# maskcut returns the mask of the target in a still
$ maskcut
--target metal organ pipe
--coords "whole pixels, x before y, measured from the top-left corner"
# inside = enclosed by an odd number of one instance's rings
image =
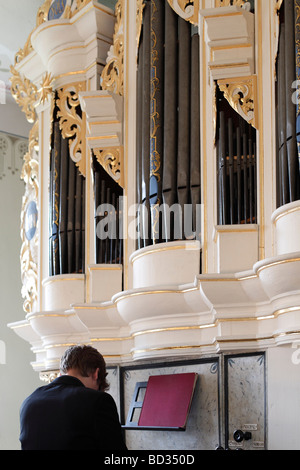
[[[69,140],[62,137],[59,125],[59,121],[56,116],[56,110],[54,110],[53,121],[53,130],[51,142],[50,167],[49,196],[49,251],[50,255],[49,264],[49,272],[50,276],[72,273],[83,273],[85,269],[84,249],[85,237],[85,224],[84,217],[85,195],[85,182],[84,178],[80,173],[75,163],[71,160],[69,150]]]
[[[137,105],[137,156],[138,202],[140,206],[140,238],[137,244],[139,248],[151,244],[185,238],[187,229],[184,225],[184,210],[186,204],[193,204],[193,225],[186,235],[190,239],[196,238],[196,205],[201,203],[200,192],[200,119],[199,88],[199,37],[197,33],[192,37],[192,26],[176,14],[167,2],[153,0],[145,3],[139,51],[137,79],[138,86]],[[174,207],[182,209],[173,214]],[[182,227],[178,233],[178,226]]]
[[[294,89],[294,84],[297,77],[297,52],[296,47],[299,33],[298,31],[300,19],[296,14],[298,5],[298,0],[285,0],[282,5],[279,16],[280,20],[280,29],[277,62],[277,83],[276,81],[277,108],[277,205],[281,206],[299,199],[300,195],[299,161],[297,139],[298,138],[296,125],[297,119],[297,110],[295,100],[293,99]]]
[[[227,102],[218,89],[217,110],[218,125],[217,134],[218,197],[218,224],[223,225],[243,224],[256,223],[257,217],[256,210],[256,157],[255,152],[256,130],[241,117],[236,112]]]
[[[177,202],[176,188],[177,158],[177,141],[178,129],[177,116],[178,112],[177,97],[178,69],[178,57],[177,53],[178,31],[178,21],[177,16],[171,8],[166,8],[165,15],[165,63],[164,98],[164,141],[163,164],[163,203],[170,207]],[[166,242],[172,239],[172,232],[174,228],[174,220],[168,221],[166,213],[163,213],[163,219]]]
[[[121,220],[122,216],[121,198],[123,194],[123,190],[110,176],[97,160],[95,156],[93,156],[94,191],[95,213],[95,220],[96,242],[95,250],[96,254],[95,261],[98,264],[122,264],[122,244],[123,240],[122,231],[122,226],[119,221]],[[98,224],[103,224],[100,231]]]

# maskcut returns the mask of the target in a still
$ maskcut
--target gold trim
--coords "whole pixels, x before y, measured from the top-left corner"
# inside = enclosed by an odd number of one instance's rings
[[[202,62],[205,66],[201,67],[202,75],[202,80],[200,80],[202,88],[202,96],[201,125],[201,129],[203,136],[201,140],[201,151],[202,156],[201,161],[201,200],[203,200],[204,209],[204,219],[202,239],[202,263],[201,270],[204,274],[208,272],[208,212],[207,208],[208,200],[208,195],[207,180],[208,176],[207,171],[208,171],[207,160],[207,91],[208,85],[207,58],[205,36],[205,20],[203,17],[201,28],[201,42],[202,40],[200,51],[202,55]],[[202,0],[202,9],[205,9],[205,0]],[[216,120],[214,124],[216,126]]]
[[[130,26],[129,9],[129,2],[124,3],[124,13],[126,16],[126,24],[124,20],[124,28],[126,28],[126,45],[124,49],[124,63],[126,60],[125,73],[125,78],[124,89],[125,93],[124,108],[125,113],[124,132],[125,137],[124,156],[124,195],[123,220],[123,249],[124,253],[123,260],[123,279],[124,289],[128,290],[129,282],[129,250],[127,232],[128,234],[128,214],[129,210],[128,205],[128,191],[129,183],[128,162],[129,158],[128,154],[129,144],[129,90],[130,85],[129,84],[129,46],[130,31],[129,24]],[[134,126],[136,128],[135,123]]]
[[[296,207],[292,209],[290,209],[288,210],[280,214],[279,214],[274,218],[273,223],[277,223],[277,221],[283,217],[284,217],[290,214],[295,212],[300,211],[300,207]]]
[[[69,84],[58,90],[58,98],[56,104],[58,108],[57,116],[60,118],[59,123],[63,138],[70,138],[69,144],[70,156],[75,163],[82,175],[86,178],[86,115],[82,110],[82,117],[79,116],[77,111],[80,106],[79,95],[80,91],[85,91],[86,87],[85,82],[76,82],[72,84]]]
[[[145,335],[176,331],[198,330],[215,328],[222,323],[245,322],[254,322],[266,320],[272,320],[278,318],[279,316],[297,311],[298,313],[300,310],[300,306],[295,306],[277,310],[272,314],[256,317],[232,318],[224,318],[218,319],[213,323],[201,325],[194,325],[174,327],[167,327],[155,328],[147,330],[138,331],[128,336],[122,337],[109,337],[91,338],[90,342],[101,342],[120,341],[125,340],[123,341],[133,340],[135,337]],[[75,314],[66,315],[52,314],[36,314],[34,315],[30,315],[30,318],[51,317],[69,317]],[[216,342],[245,341],[249,341],[249,339],[232,339],[228,340],[219,340]],[[298,329],[297,331],[282,332],[274,336],[280,336],[298,333]],[[45,349],[64,346],[68,346],[70,344],[59,344],[55,345],[45,346]],[[262,338],[258,338],[260,341]],[[251,339],[252,342],[255,339]]]
[[[121,271],[122,269],[122,265],[114,266],[107,265],[104,267],[99,267],[97,266],[93,267],[89,266],[89,270],[92,271],[113,271],[111,270]]]
[[[104,310],[114,308],[116,308],[116,305],[112,304],[113,305],[103,306],[96,306],[86,305],[88,306],[80,305],[82,306],[76,305],[72,306],[73,309],[76,310]]]
[[[95,140],[103,140],[116,139],[119,137],[115,134],[111,134],[113,135],[103,136],[96,136],[88,137],[89,142],[90,141]]]
[[[48,15],[52,0],[45,0],[41,7],[38,10],[36,18],[36,25],[29,35],[24,47],[20,49],[15,56],[15,64],[19,63],[32,52],[33,49],[31,41],[31,37],[38,27],[44,23],[48,22],[57,21],[55,20],[48,20]],[[90,7],[87,11],[84,12],[73,21],[71,22],[50,24],[46,26],[51,27],[57,26],[74,24],[76,22],[92,9],[95,8],[111,16],[115,16],[114,14],[104,9],[99,5],[94,4],[89,0],[76,0],[75,9],[67,5],[63,14],[61,18],[69,19],[70,20],[74,17],[89,3],[92,3]]]
[[[70,318],[76,316],[76,313],[64,314],[45,313],[32,313],[27,316],[28,321],[30,322],[33,320],[40,318]]]
[[[124,90],[124,23],[123,19],[124,13],[124,0],[118,0],[115,10],[116,18],[115,30],[113,40],[113,45],[109,51],[107,63],[102,72],[101,79],[101,86],[103,90],[111,91],[119,95],[123,96]]]
[[[257,106],[257,77],[254,74],[253,76],[218,80],[219,89],[224,93],[224,96],[235,111],[239,114],[250,124],[257,129],[257,114],[256,110]],[[234,64],[230,66],[237,66]]]
[[[129,337],[109,337],[95,338],[91,338],[90,341],[93,342],[104,342],[121,341],[126,341],[131,340],[134,338],[131,336],[127,336]]]
[[[17,104],[21,107],[27,118],[28,122],[33,123],[36,121],[37,117],[35,108],[40,103],[44,104],[45,101],[48,100],[48,96],[51,95],[52,91],[53,78],[52,78],[51,74],[45,73],[41,84],[39,89],[28,79],[20,74],[12,65],[10,68],[12,75],[10,78],[11,84],[11,93]]]
[[[278,261],[275,261],[262,266],[257,269],[257,270],[258,275],[261,271],[269,268],[275,266],[283,264],[295,262],[299,262],[300,260],[300,258],[294,258],[290,259],[286,259]]]
[[[172,246],[155,248],[146,250],[146,251],[141,253],[137,253],[136,255],[131,258],[131,263],[133,264],[136,260],[149,254],[157,253],[167,251],[180,250],[184,250],[189,251],[198,250],[198,248],[191,247],[187,247],[187,245],[183,245],[181,246]]]
[[[137,4],[136,23],[136,33],[137,51],[138,51],[139,44],[143,21],[143,14],[145,6],[145,0],[136,0]]]
[[[76,346],[78,344],[76,343],[59,343],[57,344],[45,345],[44,348],[45,351],[50,349],[57,348],[65,347],[67,348],[72,346]]]
[[[259,108],[258,112],[259,130],[259,148],[258,153],[259,163],[259,186],[258,195],[260,211],[258,215],[260,219],[259,222],[260,231],[259,250],[259,256],[261,260],[265,258],[265,212],[264,201],[265,197],[264,190],[264,144],[263,140],[264,132],[264,123],[263,104],[264,100],[263,79],[263,42],[262,37],[263,33],[262,16],[262,4],[259,0],[257,3],[257,9],[256,13],[257,19],[257,29],[258,51],[258,58],[257,62],[258,68],[258,81],[257,85],[258,89],[258,100]]]
[[[66,278],[56,279],[58,278],[50,279],[46,279],[42,281],[43,286],[46,286],[53,283],[67,281],[83,281],[84,283],[84,276],[82,273],[81,277],[82,276],[81,278]]]
[[[211,347],[216,347],[219,343],[219,345],[227,343],[227,344],[232,343],[245,343],[250,342],[257,343],[263,341],[275,340],[278,337],[295,335],[300,333],[299,329],[295,331],[291,331],[284,333],[277,334],[269,336],[264,336],[256,338],[227,339],[223,339],[214,340],[213,342],[204,344],[194,345],[171,346],[161,347],[157,347],[133,350],[131,353],[132,355],[136,354],[149,352],[154,351],[178,350],[189,349],[201,349]]]
[[[168,0],[168,2],[171,7],[180,17],[193,24],[198,24],[199,9],[200,7],[199,2],[200,4],[200,0],[194,0],[190,1],[184,0]]]
[[[216,4],[215,6],[216,8],[223,7],[234,6],[238,6],[242,7],[245,3],[248,0],[216,0]]]
[[[34,305],[38,299],[38,263],[37,254],[39,239],[39,223],[37,220],[36,231],[31,241],[27,239],[25,230],[26,224],[26,210],[29,203],[34,201],[38,209],[39,189],[39,163],[36,157],[39,139],[39,122],[36,121],[29,134],[29,144],[28,151],[24,157],[24,162],[21,173],[21,178],[25,184],[25,193],[22,200],[21,219],[21,228],[20,232],[22,243],[20,254],[21,275],[22,285],[21,293],[24,300],[23,305],[23,310],[27,313],[32,312]]]
[[[21,77],[20,73],[12,66],[10,68],[12,75],[10,78],[11,84],[11,93],[17,104],[21,107],[27,118],[28,122],[32,123],[36,121],[36,116],[35,105],[38,101],[39,96],[37,88],[30,80],[25,77]]]
[[[93,149],[94,154],[97,160],[100,164],[111,177],[123,188],[124,186],[124,173],[123,168],[124,152],[123,145],[118,147],[112,147],[105,149],[97,148]],[[107,135],[102,137],[98,137],[95,139],[108,139]]]
[[[246,233],[257,233],[259,232],[258,225],[257,228],[251,228],[253,229],[247,228],[249,226],[245,224],[243,225],[239,225],[240,229],[231,229],[226,227],[231,227],[229,226],[218,226],[218,228],[215,228],[215,233],[213,239],[213,240],[215,243],[217,239],[219,234],[222,233],[228,234],[235,233],[243,234]]]
[[[33,49],[31,42],[31,37],[36,28],[42,24],[42,23],[47,21],[48,14],[50,6],[51,6],[52,0],[45,0],[43,4],[39,7],[36,18],[36,26],[33,30],[28,37],[28,38],[23,49],[19,49],[15,56],[15,64],[16,64],[22,61]]]

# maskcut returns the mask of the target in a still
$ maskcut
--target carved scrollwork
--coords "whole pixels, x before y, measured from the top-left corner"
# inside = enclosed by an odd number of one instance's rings
[[[85,115],[81,111],[79,97],[79,92],[85,91],[85,82],[79,82],[74,84],[68,85],[59,90],[58,91],[58,97],[57,102],[58,112],[57,114],[60,120],[60,130],[61,128],[63,138],[68,138],[70,139],[69,143],[70,157],[74,161],[80,172],[84,176],[86,176],[86,171],[85,126]]]
[[[11,84],[12,82],[11,91],[12,95],[17,103],[22,109],[25,114],[28,121],[32,123],[36,120],[35,103],[38,101],[39,95],[37,88],[30,80],[26,78],[22,78],[18,71],[11,65],[11,69],[12,77],[10,78]]]
[[[40,103],[44,103],[48,99],[48,95],[52,92],[52,85],[53,81],[50,75],[47,73],[44,75],[43,80],[39,89],[28,79],[26,77],[22,77],[15,67],[11,66],[11,71],[12,75],[10,79],[12,85],[11,90],[12,95],[17,103],[22,109],[26,116],[28,122],[33,123],[35,122],[37,116],[36,115],[35,107]]]
[[[45,0],[43,4],[39,7],[36,18],[36,27],[40,26],[43,22],[47,21],[48,13],[52,0]],[[15,64],[21,62],[33,49],[31,42],[31,37],[34,30],[33,30],[28,37],[28,38],[23,48],[19,49],[15,56]]]
[[[60,373],[60,371],[58,370],[56,371],[48,371],[40,372],[39,375],[41,381],[47,383],[45,384],[49,384],[59,377]]]
[[[49,20],[48,16],[50,8],[54,0],[45,0],[43,4],[39,7],[36,18],[36,26],[30,34],[23,48],[19,49],[15,56],[15,63],[21,62],[33,49],[31,42],[31,38],[32,34],[38,26]],[[78,12],[88,4],[92,0],[67,0],[64,10],[61,17],[70,19]]]
[[[112,178],[123,188],[123,173],[122,169],[123,163],[123,147],[121,146],[119,147],[115,147],[107,149],[93,149],[94,154],[98,161],[101,165]]]
[[[198,24],[199,6],[199,0],[190,1],[184,0],[168,0],[168,2],[172,8],[179,16],[193,24]]]
[[[111,91],[123,97],[124,87],[124,23],[123,19],[124,7],[124,0],[118,0],[116,7],[116,19],[115,30],[113,40],[113,44],[108,53],[107,62],[102,72],[101,79],[101,86],[103,90]]]
[[[222,7],[233,6],[233,5],[242,7],[246,2],[247,4],[247,0],[216,0],[216,7]]]
[[[220,89],[224,94],[224,96],[232,107],[250,124],[257,129],[256,108],[256,76],[252,76],[250,77],[241,77],[240,79],[236,78],[231,80],[218,80],[218,84]]]
[[[21,273],[22,286],[21,293],[24,300],[23,304],[23,308],[26,313],[31,313],[33,310],[38,298],[38,233],[37,210],[39,187],[38,177],[39,165],[37,156],[38,148],[38,137],[39,123],[36,121],[29,135],[29,144],[28,151],[24,157],[24,162],[21,174],[21,177],[25,184],[25,193],[22,200],[21,221],[21,238],[22,242],[20,255]]]
[[[137,49],[139,46],[140,38],[143,20],[143,15],[145,4],[145,0],[137,0],[137,6],[136,25],[136,35]]]

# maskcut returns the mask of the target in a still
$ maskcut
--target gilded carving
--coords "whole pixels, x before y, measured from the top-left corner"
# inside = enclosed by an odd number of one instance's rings
[[[52,93],[52,87],[54,79],[52,77],[48,72],[46,72],[43,78],[41,86],[38,92],[39,94],[39,99],[40,103],[44,104],[45,101],[48,100],[48,95]]]
[[[224,94],[224,96],[232,107],[234,109],[250,124],[257,129],[256,108],[256,76],[252,76],[250,77],[245,77],[230,79],[218,80],[218,84],[220,89]]]
[[[52,2],[52,0],[45,0],[41,7],[38,10],[36,20],[36,25],[37,27],[42,24],[42,23],[47,21],[48,17],[49,10]]]
[[[60,120],[60,130],[61,128],[63,138],[70,138],[69,144],[70,156],[75,163],[82,175],[86,177],[86,160],[85,137],[86,133],[85,124],[85,114],[81,112],[79,97],[79,92],[86,90],[85,82],[77,82],[79,83],[69,84],[58,91],[58,97],[57,102],[58,112],[57,114]]]
[[[150,110],[150,176],[154,176],[159,183],[160,179],[161,156],[158,150],[157,141],[157,134],[160,127],[160,115],[157,108],[157,95],[159,91],[160,84],[160,80],[157,74],[157,61],[158,57],[157,44],[157,39],[155,31],[153,27],[154,18],[156,13],[156,5],[153,1],[152,8],[152,13],[153,17],[151,21],[152,26],[151,29],[151,63],[150,65],[151,69],[150,92],[150,99],[151,103]]]
[[[294,3],[295,11],[295,32],[296,52],[296,61],[297,75],[297,79],[299,79],[300,58],[300,4],[299,0],[295,0],[295,5]]]
[[[116,7],[116,20],[113,43],[108,53],[107,62],[102,72],[101,79],[101,85],[103,90],[111,91],[119,95],[123,96],[124,88],[124,23],[123,19],[124,9],[124,0],[118,0]]]
[[[38,10],[36,20],[36,27],[40,26],[43,22],[47,21],[48,13],[52,0],[46,0]],[[25,46],[18,51],[15,56],[15,63],[18,63],[23,59],[33,50],[31,42],[31,38],[32,34],[35,29],[30,33],[30,34],[25,44]]]
[[[137,6],[136,25],[136,35],[137,49],[139,46],[139,44],[142,26],[143,20],[143,15],[145,4],[145,0],[137,0]]]
[[[122,146],[118,147],[114,147],[107,149],[92,149],[98,161],[110,176],[122,187],[124,187],[123,176],[123,147]]]
[[[24,300],[23,304],[23,308],[26,313],[30,313],[34,310],[34,306],[38,298],[38,289],[37,285],[38,279],[38,229],[37,216],[35,212],[28,213],[28,208],[33,206],[37,207],[39,188],[38,177],[39,165],[37,156],[38,154],[38,139],[39,123],[36,121],[29,135],[29,144],[28,151],[24,157],[24,162],[21,174],[21,177],[25,184],[25,193],[22,200],[21,221],[21,238],[22,242],[20,256],[22,288],[21,293]]]
[[[223,7],[232,6],[234,5],[242,7],[246,2],[247,4],[247,0],[216,0],[216,7]]]
[[[48,99],[48,95],[52,92],[52,85],[53,81],[50,75],[46,73],[39,89],[28,79],[26,77],[22,77],[15,67],[11,66],[11,70],[12,76],[9,78],[12,84],[11,89],[11,93],[17,103],[22,109],[26,116],[28,122],[33,123],[35,122],[37,116],[36,115],[35,107],[40,103],[44,103]]]
[[[11,65],[11,69],[12,77],[10,78],[11,84],[12,82],[11,91],[12,95],[17,103],[22,109],[26,116],[27,120],[32,124],[36,119],[35,105],[38,100],[39,94],[37,88],[30,80],[25,77],[21,77],[17,70]]]
[[[90,0],[76,0],[75,4],[75,8],[73,12],[73,15],[83,8],[89,3],[92,1]]]
[[[45,0],[43,4],[39,7],[36,18],[36,26],[30,34],[23,48],[19,49],[15,56],[15,63],[21,62],[33,49],[31,42],[31,37],[36,28],[40,26],[43,23],[49,21],[48,16],[51,5],[54,0]],[[67,0],[66,6],[64,11],[61,17],[70,19],[89,3],[92,1],[90,0]]]
[[[168,0],[168,2],[172,8],[179,16],[193,24],[198,24],[199,6],[199,0],[190,1],[184,0]]]
[[[60,373],[60,371],[58,370],[56,371],[48,371],[40,372],[39,377],[41,381],[47,383],[45,384],[49,384],[59,377]]]

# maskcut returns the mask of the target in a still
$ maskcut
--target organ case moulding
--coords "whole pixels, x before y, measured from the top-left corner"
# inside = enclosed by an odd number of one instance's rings
[[[210,72],[211,80],[217,80],[245,76],[252,76],[255,72],[255,27],[254,22],[255,14],[236,5],[227,7],[206,9],[199,12],[204,21],[204,30],[203,32],[208,51],[208,65]]]

